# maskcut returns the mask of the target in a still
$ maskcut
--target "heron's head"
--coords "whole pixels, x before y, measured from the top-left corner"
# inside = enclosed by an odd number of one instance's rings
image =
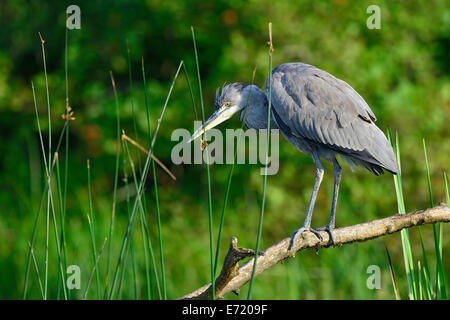
[[[236,113],[244,109],[246,105],[251,85],[243,83],[233,83],[223,87],[221,91],[219,87],[216,92],[215,105],[216,110],[204,123],[201,127],[196,130],[188,142],[190,142],[196,139],[205,132],[230,118]]]

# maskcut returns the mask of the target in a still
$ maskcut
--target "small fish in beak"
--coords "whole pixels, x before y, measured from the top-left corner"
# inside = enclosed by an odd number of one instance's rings
[[[206,141],[202,139],[201,142],[201,151],[205,151],[204,150],[206,147]]]

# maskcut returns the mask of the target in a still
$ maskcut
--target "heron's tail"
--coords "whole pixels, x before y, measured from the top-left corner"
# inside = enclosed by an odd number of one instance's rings
[[[380,167],[388,171],[393,174],[397,174],[400,172],[396,157],[392,147],[388,140],[382,131],[374,124],[370,127],[374,130],[373,134],[373,138],[371,146],[367,149],[368,157],[366,161],[372,164]]]

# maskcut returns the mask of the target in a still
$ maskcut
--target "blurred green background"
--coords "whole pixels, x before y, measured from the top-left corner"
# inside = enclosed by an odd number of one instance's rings
[[[109,72],[113,70],[119,94],[120,114],[123,129],[132,135],[133,126],[128,76],[126,41],[129,41],[140,143],[147,147],[145,111],[140,57],[145,59],[153,129],[180,60],[185,62],[200,110],[190,26],[195,26],[207,116],[213,111],[215,89],[225,82],[239,81],[250,82],[253,68],[257,66],[255,82],[262,86],[268,71],[267,41],[269,21],[273,23],[274,66],[287,62],[300,61],[317,66],[346,81],[363,96],[377,116],[379,127],[385,132],[390,128],[400,136],[404,192],[408,212],[429,207],[422,143],[422,136],[427,142],[435,204],[444,200],[443,170],[449,171],[450,139],[450,58],[450,10],[448,1],[274,1],[270,0],[234,1],[187,0],[183,1],[44,1],[2,0],[0,9],[0,299],[21,298],[23,287],[28,247],[45,177],[33,104],[31,81],[35,83],[41,123],[47,142],[46,94],[40,42],[37,32],[41,32],[45,40],[49,78],[53,139],[55,144],[63,124],[61,117],[65,107],[64,59],[65,12],[68,5],[77,4],[81,9],[81,30],[69,30],[68,68],[70,101],[76,120],[71,122],[66,230],[69,264],[80,265],[82,290],[72,290],[72,298],[81,298],[92,267],[91,245],[87,218],[88,202],[86,159],[91,159],[93,197],[97,249],[108,234],[111,213],[115,162],[115,107]],[[176,176],[175,182],[157,168],[166,270],[168,298],[176,298],[201,286],[210,280],[206,172],[204,165],[173,165],[170,159],[171,148],[177,143],[170,140],[171,132],[178,127],[192,130],[194,117],[186,78],[180,73],[164,117],[154,151]],[[408,297],[399,233],[371,241],[316,251],[306,251],[256,277],[252,298],[257,299],[394,299],[394,295],[384,246],[390,250],[402,298]],[[269,177],[261,249],[287,236],[303,223],[314,179],[314,162],[281,138],[279,174]],[[345,165],[338,204],[337,227],[346,226],[396,214],[397,207],[392,176],[388,174],[378,177],[360,169],[354,173]],[[255,248],[263,181],[257,165],[236,165],[221,246],[222,257],[226,252],[231,236],[237,236],[240,247]],[[212,165],[211,171],[215,240],[230,165]],[[115,268],[128,217],[123,171],[121,166],[112,261]],[[313,216],[313,227],[325,225],[329,216],[333,181],[331,168],[328,164]],[[134,236],[139,298],[146,298],[142,240],[137,228]],[[53,232],[50,236],[49,298],[57,298],[57,259]],[[151,236],[158,257],[153,183],[151,173],[146,188]],[[35,253],[42,277],[44,267],[45,209],[39,222]],[[381,7],[381,30],[368,30],[366,9],[371,3]],[[367,268],[377,264],[382,271],[381,290],[367,289]],[[132,272],[126,272],[121,298],[135,298]],[[34,266],[30,270],[29,298],[41,298]],[[434,254],[432,226],[425,226],[422,231],[427,252]],[[445,225],[443,258],[449,275],[449,227]],[[417,230],[411,229],[414,259],[422,259]],[[241,125],[235,117],[218,128],[236,128]],[[102,280],[105,276],[105,253],[100,260]],[[87,297],[96,298],[95,280]],[[241,289],[241,297],[245,299],[248,286]],[[66,156],[62,150],[59,157],[63,162]],[[237,298],[232,293],[225,298]]]

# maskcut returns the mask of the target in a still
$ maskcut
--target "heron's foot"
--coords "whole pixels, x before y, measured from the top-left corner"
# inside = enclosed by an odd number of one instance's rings
[[[293,247],[298,236],[305,231],[307,231],[312,232],[321,242],[323,239],[323,238],[320,233],[316,230],[309,227],[302,227],[294,231],[294,232],[291,237],[290,242],[288,249],[289,252]]]
[[[318,231],[326,231],[329,235],[329,241],[330,245],[334,246],[336,245],[335,242],[333,234],[334,226],[328,225],[326,225],[326,226],[315,229]]]

